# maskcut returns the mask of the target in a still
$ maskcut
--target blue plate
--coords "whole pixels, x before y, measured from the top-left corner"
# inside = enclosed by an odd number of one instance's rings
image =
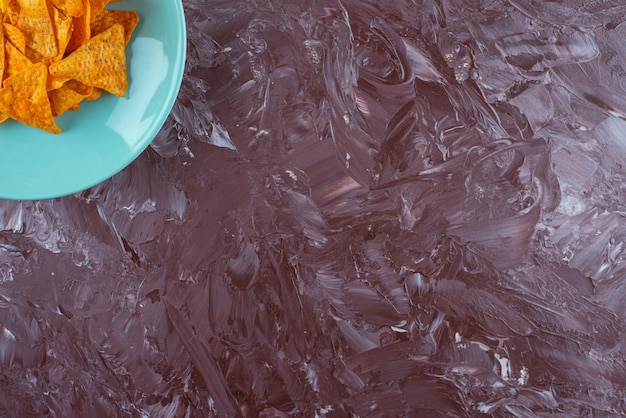
[[[130,164],[150,143],[159,131],[170,112],[179,91],[184,70],[186,51],[186,27],[181,0],[125,0],[109,4],[108,8],[134,10],[138,12],[140,19],[127,48],[129,87],[125,99],[104,92],[99,100],[83,102],[77,111],[67,112],[56,120],[63,132],[57,136],[9,120],[0,125],[0,198],[17,199],[38,199],[53,198],[78,192],[104,181]]]

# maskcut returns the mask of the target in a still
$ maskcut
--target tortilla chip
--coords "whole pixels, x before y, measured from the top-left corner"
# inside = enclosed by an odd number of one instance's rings
[[[91,94],[94,88],[93,86],[89,86],[82,83],[76,80],[69,80],[66,84],[67,87],[76,92],[83,95],[88,96]]]
[[[53,133],[61,133],[53,118],[69,110],[76,110],[83,100],[95,100],[99,98],[103,90],[123,98],[129,85],[126,64],[126,47],[139,21],[139,15],[135,11],[104,10],[108,2],[120,0],[0,0],[0,124],[8,118]]]
[[[26,40],[26,47],[35,51],[43,57],[48,58],[56,57],[58,51],[54,29],[46,1],[44,0],[17,0],[20,10],[19,16],[14,24],[20,29],[25,36]],[[28,56],[28,49],[26,53]]]
[[[117,23],[121,24],[124,28],[126,44],[128,43],[139,19],[138,13],[134,11],[116,10],[112,10],[104,9],[95,17],[91,23],[91,32],[92,36],[103,32],[114,24]]]
[[[6,40],[13,44],[23,55],[26,51],[26,39],[24,35],[18,28],[13,25],[9,23],[3,23],[3,28]]]
[[[98,88],[94,87],[92,93],[84,99],[87,100],[97,100],[101,95],[101,90]]]
[[[83,4],[83,14],[78,17],[73,17],[73,29],[69,40],[65,49],[65,57],[69,54],[88,41],[91,37],[90,25],[91,17],[91,9],[90,0],[82,0]]]
[[[47,69],[45,64],[41,63],[37,63],[18,73],[8,78],[4,81],[4,86],[0,91],[0,113],[25,124],[56,134],[60,133],[61,129],[56,124],[52,115],[50,104],[46,90]]]
[[[62,87],[70,78],[68,77],[56,77],[49,74],[48,76],[47,83],[47,91],[50,91],[58,89]]]
[[[12,44],[6,41],[5,46],[5,55],[6,59],[5,64],[5,78],[9,77],[20,72],[33,65],[33,63],[20,51]]]
[[[52,4],[66,15],[72,17],[78,17],[82,15],[84,11],[84,5],[82,0],[51,0]]]
[[[118,1],[120,0],[90,0],[90,7],[92,14],[92,18],[98,15],[110,2]]]
[[[68,110],[75,110],[79,108],[81,101],[90,96],[94,88],[90,86],[87,86],[75,80],[70,80],[58,89],[48,92],[48,95],[52,109],[52,113],[55,117],[59,116]]]
[[[57,41],[58,53],[57,57],[59,60],[62,59],[66,48],[72,34],[72,18],[66,15],[60,11],[55,7],[53,7],[52,16],[53,24],[55,29],[55,33]],[[82,6],[82,0],[81,1]]]
[[[5,73],[6,60],[5,55],[6,57],[5,50],[5,41],[3,25],[0,25],[0,88],[2,85],[2,80],[4,79]],[[6,10],[6,2],[0,0],[0,19]],[[6,115],[0,111],[0,123],[8,119],[8,115]]]
[[[51,64],[49,70],[50,74],[56,77],[67,77],[81,82],[88,85],[100,88],[120,97],[124,97],[128,84],[126,72],[126,62],[124,28],[119,24],[115,24],[104,32],[95,36],[61,61]]]
[[[5,45],[4,36],[4,32],[3,27],[4,26],[0,25],[0,87],[2,83],[2,81],[4,77],[5,63],[5,50],[4,43]],[[1,19],[2,15],[0,12],[0,17]]]
[[[17,4],[16,0],[6,0],[6,10],[4,11],[5,15],[3,21],[8,22],[14,25],[19,16],[20,9],[18,4]]]

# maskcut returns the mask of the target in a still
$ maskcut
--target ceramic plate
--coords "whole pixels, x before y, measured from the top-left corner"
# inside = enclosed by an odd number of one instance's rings
[[[112,9],[131,9],[139,12],[140,20],[127,49],[129,87],[125,99],[104,92],[98,101],[83,102],[77,111],[67,112],[55,120],[64,131],[56,136],[10,120],[0,124],[0,198],[19,199],[41,199],[57,197],[78,192],[104,181],[131,163],[150,143],[159,131],[172,108],[182,81],[186,50],[186,28],[181,0],[125,0],[108,5]]]

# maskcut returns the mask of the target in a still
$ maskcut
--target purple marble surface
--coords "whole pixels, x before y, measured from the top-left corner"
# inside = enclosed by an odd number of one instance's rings
[[[626,415],[626,272],[624,260],[626,232],[626,4],[621,0],[586,1],[480,0],[184,0],[189,42],[185,78],[173,112],[151,147],[126,169],[101,185],[72,196],[46,201],[0,201],[0,416],[103,417],[440,417],[610,417]]]

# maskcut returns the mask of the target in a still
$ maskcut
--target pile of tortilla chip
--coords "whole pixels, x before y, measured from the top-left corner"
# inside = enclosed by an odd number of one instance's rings
[[[96,100],[100,95],[102,90],[121,97],[125,95],[128,85],[126,66],[126,47],[139,18],[137,12],[104,9],[110,0],[0,0],[0,124],[9,118],[54,134],[62,131],[53,119],[68,110],[77,110],[83,100]]]

